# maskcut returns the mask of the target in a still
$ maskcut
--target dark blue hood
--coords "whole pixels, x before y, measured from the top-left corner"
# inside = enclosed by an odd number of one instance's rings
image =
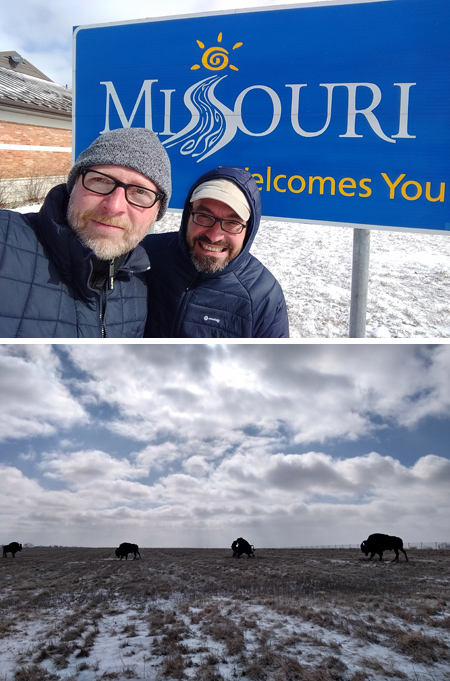
[[[286,338],[290,335],[285,300],[279,283],[266,267],[249,252],[259,227],[261,214],[260,194],[256,182],[248,171],[234,167],[222,167],[207,172],[194,183],[187,195],[182,216],[181,226],[178,231],[149,235],[143,242],[149,253],[151,264],[149,279],[149,311],[145,338]],[[222,270],[215,273],[198,272],[192,261],[186,241],[186,231],[190,215],[190,200],[193,192],[199,184],[214,179],[225,179],[233,182],[244,192],[252,212],[246,230],[246,239],[241,253]]]
[[[190,257],[186,243],[186,231],[188,222],[190,215],[190,199],[195,188],[204,182],[211,179],[225,179],[233,181],[244,193],[249,203],[251,210],[251,214],[248,223],[246,233],[246,237],[243,248],[238,257],[227,266],[227,270],[232,269],[241,263],[248,254],[259,227],[261,215],[261,203],[260,192],[256,183],[252,175],[247,171],[241,168],[229,166],[224,166],[209,171],[202,175],[192,186],[188,192],[184,206],[179,234],[179,246],[185,256]]]

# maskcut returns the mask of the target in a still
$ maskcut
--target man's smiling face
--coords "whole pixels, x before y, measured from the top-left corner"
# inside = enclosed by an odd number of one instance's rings
[[[233,260],[238,256],[242,249],[246,234],[245,228],[240,234],[233,234],[226,232],[221,229],[220,223],[216,222],[213,226],[208,228],[195,224],[190,216],[187,227],[186,239],[194,265],[200,271],[210,273],[220,272]],[[229,205],[213,199],[199,199],[191,204],[192,211],[208,214],[220,219],[233,220],[245,224]]]

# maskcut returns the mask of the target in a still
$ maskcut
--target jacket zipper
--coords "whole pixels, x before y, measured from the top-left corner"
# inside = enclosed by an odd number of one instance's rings
[[[112,258],[109,263],[109,277],[108,286],[109,290],[113,290],[114,288],[114,261]]]
[[[101,328],[102,338],[106,338],[108,334],[105,323],[106,303],[106,290],[112,291],[114,288],[115,279],[114,281],[114,259],[110,259],[109,264],[108,279],[105,281],[103,289],[100,294],[100,312]]]
[[[101,335],[102,339],[107,337],[107,333],[104,318],[105,311],[106,305],[106,301],[104,301],[105,292],[106,291],[102,290],[99,297],[100,301],[100,306],[99,313],[101,325]]]
[[[102,291],[100,293],[100,310],[99,314],[101,323],[101,338],[107,338],[108,336],[107,330],[105,322],[106,306],[106,292],[114,290],[115,280],[114,266],[115,262],[113,258],[109,263],[108,277],[104,284]],[[150,266],[142,270],[131,270],[129,274],[144,272],[150,269]]]
[[[183,298],[183,301],[178,313],[175,325],[175,337],[177,337],[181,327],[189,301],[191,297],[196,286],[195,285],[198,278],[198,274],[196,274],[189,284],[186,286]]]

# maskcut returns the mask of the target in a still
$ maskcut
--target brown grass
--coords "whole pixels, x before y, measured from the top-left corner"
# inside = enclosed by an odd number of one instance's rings
[[[52,674],[38,665],[35,664],[31,665],[25,666],[15,671],[14,681],[56,681],[60,678],[56,674]]]
[[[399,635],[394,644],[396,649],[408,656],[415,662],[422,662],[426,664],[431,664],[439,660],[450,660],[449,648],[441,639],[431,636],[425,635],[418,631],[404,633]]]
[[[0,561],[0,599],[4,615],[0,627],[0,641],[13,641],[20,635],[21,627],[34,626],[39,633],[22,646],[11,674],[0,673],[0,681],[72,681],[68,667],[75,669],[73,680],[83,671],[94,681],[129,678],[192,681],[231,681],[243,678],[254,681],[399,681],[406,678],[405,665],[414,670],[413,681],[450,681],[450,609],[448,597],[450,582],[450,552],[445,550],[409,550],[410,563],[368,562],[358,550],[258,550],[256,560],[232,559],[230,550],[141,549],[142,560],[117,561],[113,549],[54,548],[25,548],[19,557]],[[117,642],[118,667],[102,668],[95,651],[100,637],[106,633]],[[372,647],[385,651],[385,664]],[[133,657],[133,667],[126,666],[122,658]],[[353,646],[351,659],[347,649]]]

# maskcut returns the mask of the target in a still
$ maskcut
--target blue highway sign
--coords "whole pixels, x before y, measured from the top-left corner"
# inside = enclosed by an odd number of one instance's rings
[[[248,168],[259,185],[264,216],[309,222],[391,229],[450,230],[450,2],[446,0],[366,0],[348,3],[328,3],[244,10],[81,27],[74,30],[74,144],[76,156],[99,134],[118,127],[148,127],[156,132],[168,151],[172,163],[174,192],[170,208],[181,209],[189,186],[200,175],[211,168],[229,164]]]

